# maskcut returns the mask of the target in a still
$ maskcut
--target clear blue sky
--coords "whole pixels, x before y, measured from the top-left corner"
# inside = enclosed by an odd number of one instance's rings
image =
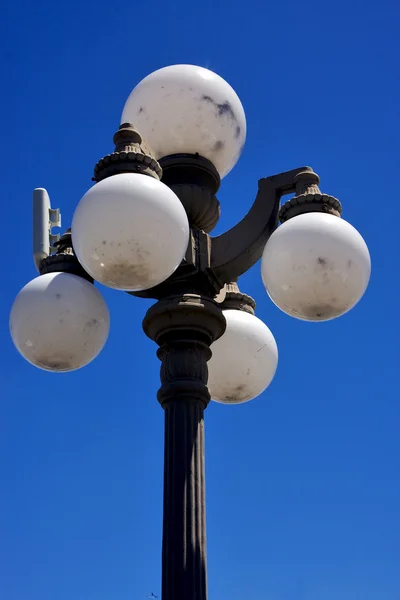
[[[5,600],[143,600],[152,592],[160,596],[163,414],[156,400],[159,367],[153,343],[142,334],[141,321],[149,302],[104,289],[113,325],[107,347],[94,363],[74,374],[54,375],[39,371],[22,361],[8,337],[8,313],[16,292],[35,275],[31,254],[31,192],[34,187],[46,187],[68,226],[76,203],[91,184],[92,169],[97,159],[109,152],[125,99],[141,77],[162,66],[181,62],[207,66],[228,80],[240,96],[247,114],[248,136],[242,159],[223,183],[219,194],[223,215],[217,231],[225,230],[242,217],[254,199],[259,178],[308,163],[321,175],[323,190],[341,199],[345,217],[364,235],[371,252],[373,271],[370,286],[362,302],[349,314],[328,324],[307,324],[289,318],[272,305],[263,290],[258,264],[243,279],[241,288],[258,300],[257,314],[275,332],[281,359],[273,385],[261,398],[239,407],[212,404],[206,412],[209,587],[210,600],[400,600],[400,533],[399,338],[398,182],[399,162],[399,5],[393,1],[259,1],[149,2],[8,1],[1,17],[1,68],[4,87],[1,97],[2,230],[3,273],[0,297],[1,388],[0,409],[0,597]]]

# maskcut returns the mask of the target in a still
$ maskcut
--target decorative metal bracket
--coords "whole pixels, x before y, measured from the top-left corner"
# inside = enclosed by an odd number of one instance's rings
[[[172,276],[158,286],[142,292],[128,292],[135,296],[159,299],[177,293],[205,294],[221,301],[221,292],[226,284],[235,281],[260,259],[269,238],[281,222],[304,212],[317,211],[340,215],[341,208],[339,200],[321,193],[318,187],[319,178],[310,167],[302,167],[259,180],[257,197],[249,212],[237,225],[221,235],[213,238],[208,234],[216,224],[220,215],[219,203],[215,195],[220,183],[219,175],[212,163],[198,155],[179,154],[165,157],[158,163],[151,148],[130,123],[122,124],[114,137],[115,151],[98,162],[95,168],[94,180],[99,181],[113,174],[125,172],[140,172],[159,178],[178,195],[186,211],[191,228],[188,250],[182,263]],[[292,193],[297,194],[279,210],[282,196]]]
[[[196,229],[191,229],[191,237],[185,260],[170,278],[157,287],[133,295],[158,299],[177,291],[208,294],[218,302],[222,302],[225,293],[224,286],[235,281],[261,258],[266,243],[278,226],[279,217],[282,221],[305,212],[313,211],[326,212],[339,216],[341,209],[339,201],[320,192],[318,187],[319,177],[310,167],[303,167],[259,180],[257,196],[253,205],[245,217],[234,227],[217,237],[211,237],[203,231]],[[295,197],[285,204],[280,213],[280,201],[283,195],[296,193]]]
[[[60,238],[60,234],[53,234],[52,229],[56,227],[61,227],[61,218],[60,209],[52,209],[49,196],[47,192],[44,188],[36,188],[33,192],[33,258],[37,271],[40,272],[40,264],[42,260],[48,257],[51,253],[56,251],[56,244]]]
[[[314,173],[310,167],[303,167],[259,180],[257,197],[249,212],[237,225],[221,235],[211,239],[211,269],[222,285],[234,281],[256,263],[261,257],[266,243],[278,225],[280,200],[283,195],[296,192],[296,183],[298,174],[303,172]]]

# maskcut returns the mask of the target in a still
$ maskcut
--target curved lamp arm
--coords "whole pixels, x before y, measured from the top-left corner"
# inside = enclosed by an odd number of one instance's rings
[[[259,180],[258,185],[258,193],[254,203],[245,217],[235,226],[221,235],[211,239],[211,268],[217,279],[225,284],[235,280],[257,262],[261,257],[266,243],[278,225],[278,216],[281,196],[296,191],[296,176],[304,171],[314,172],[310,167],[302,167],[293,170]]]

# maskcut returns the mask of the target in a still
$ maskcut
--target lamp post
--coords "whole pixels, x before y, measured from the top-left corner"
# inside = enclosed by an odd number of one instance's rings
[[[94,359],[106,343],[109,327],[109,311],[100,293],[93,285],[95,280],[109,287],[156,300],[144,318],[143,328],[147,336],[156,342],[161,363],[161,385],[157,398],[165,412],[164,506],[162,564],[162,600],[207,600],[204,449],[204,412],[211,399],[225,404],[246,402],[262,393],[273,379],[278,361],[277,345],[270,329],[254,315],[255,301],[239,290],[237,279],[260,259],[263,282],[272,301],[287,314],[308,321],[325,321],[346,313],[362,298],[370,276],[370,256],[364,240],[352,226],[341,219],[340,201],[319,191],[319,177],[307,166],[259,180],[256,201],[240,223],[216,238],[210,235],[221,214],[216,194],[222,178],[237,162],[247,134],[245,116],[239,98],[225,80],[205,69],[188,65],[178,65],[158,70],[139,83],[126,102],[120,127],[114,137],[115,151],[98,161],[94,173],[95,185],[83,196],[75,211],[71,229],[55,239],[51,229],[59,224],[57,211],[52,210],[45,189],[34,191],[34,259],[40,275],[21,290],[13,305],[10,318],[11,335],[19,352],[31,363],[48,371],[63,372],[80,368]],[[281,206],[281,198],[289,193],[295,195]]]

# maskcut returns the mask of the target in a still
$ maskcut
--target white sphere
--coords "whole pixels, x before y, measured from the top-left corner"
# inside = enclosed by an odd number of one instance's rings
[[[354,227],[344,220],[333,215],[315,212],[299,215],[287,221],[274,232],[267,243],[263,254],[261,267],[263,282],[272,301],[284,312],[299,319],[311,321],[326,321],[346,313],[361,299],[367,287],[370,278],[371,264],[369,252],[364,240]]]
[[[72,224],[72,238],[74,250],[84,269],[95,279],[106,286],[124,291],[138,291],[151,288],[166,280],[180,264],[186,252],[189,238],[189,228],[187,216],[182,204],[174,192],[161,182],[147,175],[125,173],[109,177],[94,185],[82,198],[75,211]]]
[[[208,386],[211,397],[214,401],[226,404],[237,404],[246,402],[261,394],[270,384],[275,374],[278,361],[278,349],[273,335],[270,330],[260,319],[244,311],[230,309],[223,311],[227,324],[226,330],[222,337],[211,345],[212,356],[208,364],[209,373]]]
[[[29,282],[18,294],[12,306],[10,317],[10,330],[13,341],[17,349],[28,362],[46,371],[64,372],[76,370],[90,363],[102,350],[108,337],[110,324],[108,308],[100,292],[85,279],[71,274],[58,272],[42,275]]]
[[[222,78],[208,69],[191,65],[173,65],[153,72],[139,83],[130,94],[123,110],[121,123],[132,123],[152,148],[158,159],[169,155],[182,153],[199,154],[212,162],[222,178],[237,164],[246,138],[246,119],[242,104],[232,87]]]

